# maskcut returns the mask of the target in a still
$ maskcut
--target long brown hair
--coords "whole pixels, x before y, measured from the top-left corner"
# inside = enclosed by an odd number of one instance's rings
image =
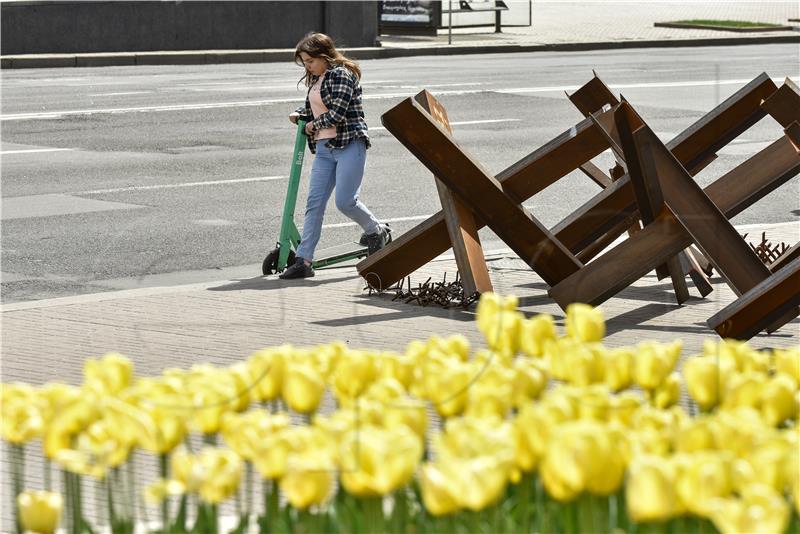
[[[361,75],[361,71],[357,63],[343,55],[336,47],[332,38],[325,34],[316,32],[310,32],[298,42],[295,52],[295,61],[298,65],[303,66],[302,58],[299,53],[304,52],[310,56],[316,58],[323,58],[330,65],[341,65],[353,72],[360,81]],[[312,86],[312,75],[307,72],[298,82],[304,82],[306,86]]]

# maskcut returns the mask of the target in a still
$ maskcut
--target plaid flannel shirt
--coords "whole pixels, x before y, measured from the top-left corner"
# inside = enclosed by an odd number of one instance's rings
[[[305,104],[295,110],[300,116],[300,120],[311,122],[315,131],[329,127],[335,127],[337,134],[335,138],[329,140],[325,145],[329,148],[343,148],[354,138],[363,138],[368,149],[370,143],[363,111],[361,95],[362,91],[357,78],[353,73],[343,66],[337,66],[328,69],[324,75],[320,89],[320,96],[328,111],[315,118],[312,114],[308,93],[305,100]],[[316,153],[316,141],[308,135],[308,145],[311,152]],[[316,82],[316,78],[312,78],[312,83]]]

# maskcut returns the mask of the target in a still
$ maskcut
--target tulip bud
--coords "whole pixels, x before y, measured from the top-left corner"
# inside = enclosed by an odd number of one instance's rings
[[[276,399],[281,393],[281,387],[285,365],[284,354],[285,350],[291,350],[286,347],[263,349],[252,354],[246,363],[255,386],[253,393],[255,398],[261,402]]]
[[[63,505],[63,500],[60,494],[45,491],[27,490],[17,495],[17,504],[19,521],[23,531],[28,531],[40,534],[52,534],[57,528],[60,521]]]
[[[310,413],[316,411],[326,387],[317,370],[307,363],[292,362],[287,366],[283,391],[283,398],[291,409],[299,413]]]
[[[795,416],[797,408],[795,402],[796,383],[793,378],[783,373],[778,373],[767,382],[761,391],[760,401],[761,407],[761,411],[767,424],[773,426],[777,426],[785,420]]]
[[[680,377],[678,373],[672,373],[656,389],[653,396],[653,404],[660,409],[668,408],[676,404],[680,398]]]
[[[629,469],[629,475],[626,487],[626,496],[627,512],[633,522],[655,522],[665,521],[677,515],[681,509],[675,487],[676,477],[675,468],[661,457],[644,455],[636,458],[632,463]]]
[[[723,392],[727,386],[729,378],[733,371],[733,364],[729,362],[722,362],[712,357],[692,357],[683,364],[683,372],[688,391],[693,400],[704,410],[709,410],[719,403]]]
[[[796,383],[800,384],[800,346],[788,349],[775,349],[773,353],[775,364],[776,372],[784,373],[792,377]]]
[[[551,315],[545,314],[539,314],[522,322],[520,332],[520,348],[527,356],[542,356],[544,352],[544,340],[555,340],[557,336],[554,319]]]
[[[595,308],[589,305],[581,303],[573,303],[567,306],[565,323],[567,335],[573,338],[586,342],[597,342],[602,340],[605,334],[605,324],[603,314],[600,308]]]
[[[428,512],[435,516],[440,516],[452,513],[459,509],[457,497],[459,489],[456,485],[456,481],[443,473],[439,465],[432,463],[427,463],[423,465],[420,475],[420,487],[422,495],[423,503]]]

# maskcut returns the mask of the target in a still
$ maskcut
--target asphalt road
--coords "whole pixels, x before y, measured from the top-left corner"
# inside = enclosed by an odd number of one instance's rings
[[[302,101],[301,69],[293,64],[225,65],[22,70],[2,71],[2,139],[0,169],[2,176],[2,303],[152,285],[176,284],[260,275],[260,261],[277,240],[295,132],[286,116]],[[722,47],[403,58],[362,62],[365,109],[374,147],[369,150],[362,200],[397,232],[404,232],[440,208],[432,175],[380,125],[380,115],[404,98],[426,87],[447,107],[457,141],[487,169],[496,174],[582,119],[564,95],[590,79],[593,69],[615,90],[632,102],[662,139],[670,139],[764,70],[779,84],[786,75],[797,79],[800,66],[796,44]],[[525,203],[547,226],[552,226],[599,190],[581,173],[574,173]],[[704,185],[782,135],[779,125],[768,117],[749,130],[696,178]],[[763,224],[800,219],[800,180],[796,178],[733,220],[735,224]],[[320,248],[353,242],[361,232],[330,204]],[[488,231],[482,237],[487,251],[505,246]],[[301,185],[296,220],[301,227],[306,185]],[[612,158],[604,154],[597,162],[606,169]],[[307,156],[304,179],[312,159]]]

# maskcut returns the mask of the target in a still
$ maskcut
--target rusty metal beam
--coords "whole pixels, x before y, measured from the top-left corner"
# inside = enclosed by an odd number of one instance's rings
[[[771,95],[764,100],[760,106],[785,128],[792,123],[800,120],[800,88],[791,79],[787,77],[782,85]]]
[[[664,200],[675,216],[692,237],[695,244],[713,264],[735,292],[740,295],[750,290],[769,276],[769,270],[731,224],[725,215],[685,170],[649,127],[645,125],[633,133],[633,139],[642,158],[642,171],[659,183],[664,196]]]
[[[791,261],[782,269],[751,289],[732,303],[721,310],[707,321],[708,326],[714,329],[721,337],[745,340],[749,339],[779,320],[784,324],[797,316],[798,308],[800,304],[800,257]]]
[[[492,291],[492,286],[478,232],[478,224],[471,210],[464,205],[447,187],[438,177],[434,176],[451,244],[465,294],[484,293]],[[414,96],[415,101],[433,117],[446,131],[452,135],[452,129],[449,122],[446,108],[426,89]]]
[[[548,284],[553,285],[581,267],[581,263],[543,226],[512,197],[507,194],[502,184],[485,170],[456,144],[451,135],[431,118],[429,114],[415,101],[409,97],[382,115],[382,123],[391,133],[466,204]]]
[[[648,162],[644,160],[640,148],[634,141],[634,130],[638,132],[645,127],[644,123],[627,102],[622,102],[613,112],[614,123],[621,147],[628,165],[628,172],[636,198],[642,224],[646,226],[654,221],[656,214],[663,208],[665,201],[658,175],[653,172],[645,172],[644,168]],[[676,257],[671,257],[663,264],[656,267],[659,279],[670,276],[674,289],[677,302],[681,304],[689,299],[689,294],[680,260]]]

